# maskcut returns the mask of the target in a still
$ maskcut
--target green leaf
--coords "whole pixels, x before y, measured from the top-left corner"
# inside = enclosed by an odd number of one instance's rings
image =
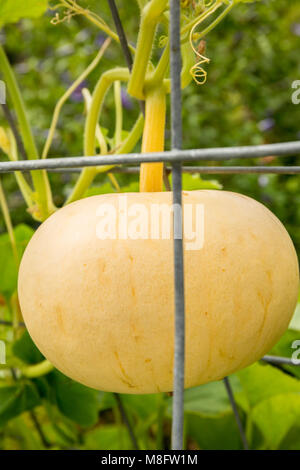
[[[252,411],[250,418],[253,423],[257,426],[264,437],[264,448],[273,450],[278,449],[281,442],[294,425],[297,427],[300,419],[300,394],[292,393],[279,394],[281,395],[274,396],[269,399],[258,404]],[[298,438],[298,442],[300,442],[299,437]]]
[[[32,409],[40,403],[40,398],[35,387],[29,383],[21,382],[17,384],[12,386],[4,386],[0,387],[0,427],[2,426],[11,419],[19,415],[25,411]]]
[[[184,409],[185,413],[196,414],[200,416],[207,417],[216,418],[222,415],[232,412],[232,410],[225,387],[223,380],[217,382],[213,382],[186,390],[184,396]],[[230,376],[230,382],[236,399],[241,405],[245,406],[245,397],[243,397],[243,391],[238,379],[236,376]],[[171,415],[171,408],[172,400],[170,400],[168,410],[169,415]]]
[[[48,0],[13,0],[1,0],[0,5],[0,26],[9,23],[14,23],[18,21],[23,18],[36,18],[42,15],[46,11],[48,4]]]
[[[129,438],[127,429],[123,426],[113,425],[105,425],[107,426],[102,426],[91,431],[86,434],[84,440],[84,448],[90,450],[128,450],[132,449],[132,445]]]
[[[12,250],[8,234],[4,234],[0,236],[0,293],[9,298],[16,289],[17,285],[17,278],[18,274],[15,260],[13,256]],[[14,230],[19,257],[21,258],[26,246],[31,238],[34,232],[32,228],[26,225],[22,224],[17,226]]]
[[[58,371],[56,370],[49,374],[47,378],[54,394],[56,403],[61,413],[68,418],[82,426],[92,426],[98,421],[98,410],[99,406],[97,397],[98,392],[70,379]]]
[[[241,449],[242,445],[231,405],[223,381],[219,381],[202,385],[185,391],[185,396],[184,407],[187,432],[188,436],[194,440],[201,449],[213,450],[218,449]],[[247,408],[247,402],[238,379],[236,376],[231,376],[230,381],[236,401],[241,409]],[[168,415],[171,416],[171,400],[168,409]]]
[[[211,189],[222,189],[222,185],[216,180],[203,180],[199,173],[192,174],[188,173],[184,173],[182,176],[182,184],[183,190],[190,190]],[[172,185],[172,174],[170,178],[171,183]]]
[[[157,403],[160,398],[159,394],[135,395],[126,394],[122,394],[121,397],[123,405],[133,414],[138,418],[145,420],[150,416],[157,413]]]
[[[20,359],[24,362],[30,364],[35,364],[40,362],[45,359],[32,340],[28,332],[26,330],[21,337],[13,344],[13,353]]]
[[[186,427],[189,438],[193,439],[198,445],[200,449],[211,450],[238,450],[242,449],[242,446],[236,422],[235,421],[233,412],[220,416],[217,418],[207,418],[188,414],[186,417]]]
[[[111,183],[107,182],[99,186],[93,186],[91,187],[85,192],[84,197],[88,197],[102,194],[115,193],[116,193],[116,190],[112,187]],[[139,183],[138,181],[134,181],[129,184],[120,188],[122,193],[138,192],[139,190]]]
[[[300,393],[300,382],[294,378],[289,376],[283,372],[270,365],[263,365],[256,363],[251,366],[238,372],[237,375],[251,407],[257,406],[257,404],[274,396],[286,393]]]

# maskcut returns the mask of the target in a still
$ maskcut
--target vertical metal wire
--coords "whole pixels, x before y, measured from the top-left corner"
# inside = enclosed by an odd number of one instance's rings
[[[243,446],[244,450],[249,450],[249,446],[245,433],[241,419],[239,413],[230,382],[228,376],[223,379],[228,396],[235,418],[238,428],[240,436]]]
[[[181,163],[173,163],[172,167],[173,187],[173,199],[174,215],[173,219],[174,229],[174,275],[175,297],[175,341],[174,364],[174,383],[173,406],[172,435],[172,450],[181,450],[183,446],[184,400],[184,380],[185,324],[184,289],[183,244],[182,223],[182,184]],[[180,0],[171,0],[170,7],[170,51],[171,73],[171,121],[172,143],[172,150],[180,150],[182,146],[181,83],[181,62],[180,39]]]

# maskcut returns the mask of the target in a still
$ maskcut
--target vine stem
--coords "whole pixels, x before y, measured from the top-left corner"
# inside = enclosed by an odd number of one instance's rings
[[[84,154],[87,156],[92,156],[96,154],[96,148],[95,143],[96,139],[97,127],[103,103],[106,95],[112,84],[116,81],[128,81],[129,77],[129,71],[125,68],[115,68],[102,74],[95,88],[90,105],[85,125],[84,140]],[[88,188],[99,171],[95,168],[85,168],[82,172],[72,192],[66,202],[68,204],[82,197],[87,188]],[[102,166],[102,172],[110,170],[114,165]]]
[[[40,363],[29,366],[22,368],[22,375],[28,378],[36,378],[47,374],[51,372],[54,368],[54,366],[47,360],[45,360],[41,362]]]
[[[17,248],[16,240],[10,215],[5,195],[3,188],[1,178],[0,180],[0,205],[3,215],[5,224],[11,245],[13,254],[17,269],[18,269],[20,260],[19,259]]]
[[[139,446],[132,426],[122,401],[121,397],[118,393],[114,393],[114,396],[118,406],[118,408],[124,423],[127,428],[128,432],[134,448],[135,450],[139,450]]]
[[[223,0],[215,0],[213,4],[206,10],[201,13],[200,15],[184,26],[181,30],[181,36],[185,36],[183,35],[188,34],[194,27],[205,19],[213,13],[223,4]],[[188,35],[186,39],[187,40],[188,39]]]
[[[104,166],[101,166],[89,168],[85,168],[82,172],[71,194],[67,200],[66,204],[73,202],[81,198],[90,185],[97,174],[105,172],[110,170],[116,166],[114,165],[108,165]],[[120,147],[116,150],[115,154],[130,153],[135,146],[139,140],[143,132],[144,118],[141,113],[131,131]]]
[[[85,127],[84,140],[84,155],[91,156],[95,154],[95,143],[96,129],[97,125],[100,115],[104,99],[110,87],[114,81],[129,81],[129,71],[125,68],[116,68],[106,72],[102,74],[97,84],[94,92],[92,96],[92,100],[91,105],[87,118]]]
[[[100,154],[105,155],[108,153],[108,148],[106,140],[102,132],[101,128],[99,124],[97,124],[96,131],[96,136],[100,149]],[[87,113],[89,110],[91,105],[92,99],[91,95],[88,89],[84,88],[82,91],[82,95],[83,95],[86,107]],[[108,176],[111,181],[112,185],[114,186],[117,191],[120,191],[120,187],[116,178],[114,174],[110,172],[108,172]]]
[[[136,52],[133,65],[132,72],[128,86],[128,91],[132,96],[141,100],[145,99],[144,92],[145,79],[150,59],[151,53],[156,29],[159,18],[162,14],[168,3],[168,0],[152,0],[146,4],[142,11]]]
[[[52,446],[51,445],[49,441],[47,439],[40,424],[36,414],[35,414],[34,410],[31,410],[29,413],[33,423],[44,447],[48,448]]]
[[[38,153],[28,120],[23,99],[14,74],[3,48],[0,43],[0,68],[4,78],[7,87],[17,116],[23,142],[29,159],[38,159],[39,157]],[[41,220],[45,220],[55,209],[52,199],[51,191],[47,174],[45,170],[41,170],[31,173],[34,186],[36,193],[36,201],[38,207],[35,214],[37,219]]]
[[[159,152],[164,150],[165,132],[166,108],[166,95],[163,85],[148,92],[146,99],[146,108],[145,121],[142,146],[142,153],[155,152]],[[140,192],[159,192],[163,190],[163,163],[146,163],[140,165]]]
[[[66,7],[77,15],[81,15],[88,19],[88,20],[94,24],[107,35],[118,43],[120,43],[120,40],[117,34],[111,30],[104,20],[94,13],[90,11],[79,6],[76,1],[70,0],[62,0],[58,6],[62,6],[62,5]],[[135,53],[135,48],[131,45],[129,45],[129,49],[130,49],[132,53]],[[64,20],[60,20],[56,22],[54,17],[53,25],[58,23]],[[57,9],[54,6],[53,10]]]
[[[10,161],[17,161],[18,157],[16,141],[13,131],[9,128],[6,130],[0,127],[0,147],[7,155]],[[19,188],[28,207],[31,208],[34,204],[34,194],[31,188],[27,182],[24,176],[20,171],[14,172]]]
[[[42,159],[46,159],[52,142],[57,125],[60,113],[63,106],[67,100],[71,95],[86,78],[96,67],[99,63],[110,43],[112,39],[107,38],[103,44],[100,50],[97,55],[88,67],[84,71],[74,82],[63,95],[59,100],[56,105],[54,111],[51,124],[45,145],[42,154]]]

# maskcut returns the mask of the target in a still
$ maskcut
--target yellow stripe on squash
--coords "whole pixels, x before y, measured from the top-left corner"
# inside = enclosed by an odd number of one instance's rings
[[[173,240],[101,240],[96,237],[97,211],[101,204],[111,204],[114,208],[127,198],[128,207],[135,203],[142,204],[148,210],[152,204],[171,204],[171,193],[163,192],[97,196],[78,201],[58,211],[42,224],[28,245],[21,264],[19,276],[19,296],[23,316],[31,336],[45,357],[65,374],[84,384],[97,389],[127,393],[149,393],[172,390],[174,317],[173,296]],[[183,204],[204,204],[204,244],[201,250],[185,250],[186,330],[186,388],[221,378],[260,359],[278,340],[288,326],[296,304],[299,284],[298,262],[291,239],[280,221],[264,206],[252,199],[235,193],[204,190],[183,193]]]

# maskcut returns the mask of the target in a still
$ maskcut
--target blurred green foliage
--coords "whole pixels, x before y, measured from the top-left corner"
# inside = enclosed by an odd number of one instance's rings
[[[292,82],[300,78],[299,48],[300,44],[300,3],[282,0],[265,0],[252,5],[242,4],[207,38],[207,55],[212,59],[208,67],[208,81],[202,88],[192,83],[183,95],[184,147],[192,148],[256,144],[300,139],[300,107],[291,103]],[[13,329],[1,324],[0,337],[7,345],[7,366],[0,366],[0,449],[127,449],[133,446],[122,420],[113,394],[94,391],[72,381],[55,370],[46,376],[31,380],[14,374],[26,364],[35,364],[43,359],[22,326]],[[68,87],[91,62],[104,39],[104,35],[79,16],[54,26],[50,22],[54,12],[49,10],[42,18],[25,19],[14,25],[8,25],[1,30],[0,38],[15,69],[40,150],[45,141],[56,102]],[[296,366],[284,366],[280,369],[261,363],[257,363],[230,378],[250,446],[257,449],[300,449],[300,371]],[[240,449],[242,444],[223,382],[216,382],[186,391],[185,402],[186,429],[184,437],[188,449]],[[218,177],[225,190],[241,192],[263,202],[283,221],[300,252],[300,180],[298,176],[279,176],[235,175]],[[121,398],[142,449],[168,448],[170,435],[171,398],[164,394],[142,396],[125,395]],[[50,155],[55,156],[82,155],[84,108],[80,91],[75,93],[64,107]],[[17,272],[7,235],[0,235],[0,321],[12,321],[11,297],[16,287]],[[35,224],[26,212],[13,175],[5,175],[4,182],[14,224],[18,250],[20,254],[31,237]],[[300,337],[300,311],[298,307],[290,328],[271,353],[291,357],[293,342]],[[112,44],[100,65],[88,78],[84,85],[92,90],[101,72],[124,62],[118,45]],[[130,41],[135,41],[137,33],[137,3],[119,0],[120,13]],[[60,205],[75,181],[76,175],[51,173],[56,205]],[[114,127],[113,96],[110,92],[104,108],[101,124],[113,135]],[[126,107],[126,128],[130,129],[138,113],[138,105],[126,95],[124,90],[124,103]],[[99,176],[87,195],[114,191],[107,176]],[[117,175],[123,191],[138,191],[137,176]],[[106,3],[89,0],[89,8],[100,12],[109,23],[111,17]],[[279,159],[271,156],[260,164],[299,164],[297,156]],[[184,189],[200,188],[203,183],[198,176],[184,175]],[[251,160],[236,163],[252,165]],[[5,123],[4,116],[0,115],[0,125]],[[0,218],[0,231],[5,229]]]

